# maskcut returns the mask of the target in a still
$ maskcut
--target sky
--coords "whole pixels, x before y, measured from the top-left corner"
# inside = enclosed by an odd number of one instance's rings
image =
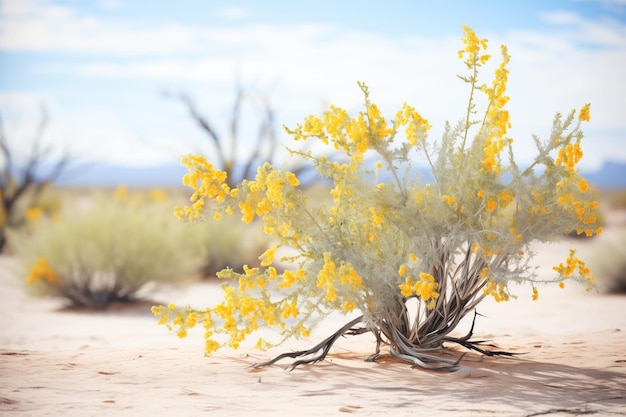
[[[508,92],[515,152],[521,164],[530,160],[533,149],[532,135],[548,138],[556,111],[564,114],[591,102],[591,122],[585,125],[581,169],[596,170],[607,160],[626,163],[626,0],[527,0],[523,1],[319,0],[313,1],[123,0],[0,0],[0,110],[4,131],[18,153],[25,154],[33,138],[44,107],[50,119],[43,140],[57,152],[68,151],[82,159],[133,166],[176,163],[182,155],[192,152],[214,157],[207,134],[198,127],[181,101],[170,94],[187,94],[221,137],[228,137],[230,116],[237,85],[248,94],[240,120],[242,141],[250,145],[256,138],[263,99],[275,111],[276,127],[282,143],[289,144],[289,137],[280,126],[293,127],[310,114],[320,114],[330,103],[347,109],[354,115],[364,107],[357,80],[368,84],[372,99],[390,119],[405,101],[415,107],[432,124],[431,139],[440,138],[446,120],[454,124],[464,116],[469,90],[457,76],[466,72],[457,55],[463,34],[462,25],[469,25],[479,36],[488,38],[493,64],[498,64],[499,45],[506,44],[511,56]],[[481,76],[486,84],[492,80],[493,69],[487,66]]]

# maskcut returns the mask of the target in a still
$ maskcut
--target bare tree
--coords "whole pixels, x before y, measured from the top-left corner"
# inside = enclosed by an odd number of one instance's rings
[[[30,200],[31,206],[37,203],[46,186],[52,183],[63,173],[71,159],[69,153],[64,153],[57,157],[52,154],[53,147],[44,145],[42,140],[49,121],[49,114],[42,105],[40,121],[37,126],[34,137],[31,143],[31,147],[23,162],[17,161],[14,146],[8,139],[5,133],[3,121],[0,113],[0,253],[4,248],[6,241],[6,229],[14,227],[18,227],[22,221],[19,202]]]
[[[252,99],[251,95],[246,93],[241,85],[237,85],[229,123],[229,136],[220,135],[208,118],[200,113],[189,94],[165,92],[164,96],[180,100],[187,108],[191,116],[199,126],[208,136],[214,148],[217,160],[218,168],[227,173],[227,184],[233,188],[243,180],[254,178],[258,166],[265,162],[275,163],[276,155],[279,143],[276,131],[275,112],[266,96],[256,97],[260,102],[261,119],[258,126],[251,154],[244,159],[238,160],[243,155],[241,151],[243,144],[240,137],[240,130],[242,119],[242,107],[245,99]],[[306,171],[311,171],[310,165],[299,164],[289,168],[298,176]],[[305,181],[304,186],[310,185]]]

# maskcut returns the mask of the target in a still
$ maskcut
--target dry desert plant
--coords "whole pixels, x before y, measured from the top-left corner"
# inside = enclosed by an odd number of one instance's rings
[[[28,289],[33,295],[64,298],[72,307],[105,308],[112,303],[136,301],[138,292],[148,283],[178,284],[192,277],[201,264],[197,248],[190,246],[186,227],[172,216],[169,206],[154,202],[145,202],[125,196],[126,191],[121,188],[116,191],[116,198],[99,199],[90,209],[81,212],[73,208],[66,211],[60,219],[40,221],[31,233],[11,233],[10,238],[11,245],[27,278]]]
[[[481,83],[479,73],[491,58],[487,51],[487,40],[479,38],[470,28],[464,27],[463,47],[458,53],[467,71],[460,77],[469,88],[467,111],[457,124],[446,124],[443,136],[438,142],[428,138],[430,123],[408,103],[403,105],[389,122],[371,99],[367,85],[359,83],[364,96],[364,109],[354,116],[334,105],[320,116],[310,116],[288,132],[298,141],[316,141],[328,147],[327,153],[291,151],[311,163],[320,177],[333,183],[328,204],[310,204],[296,174],[268,164],[259,167],[255,178],[231,187],[226,172],[216,168],[204,158],[192,155],[183,158],[188,170],[183,182],[194,190],[190,206],[178,208],[176,214],[183,219],[213,218],[240,213],[245,223],[261,218],[265,232],[277,241],[261,255],[261,266],[240,273],[227,269],[217,275],[224,280],[224,301],[205,310],[172,305],[152,307],[158,321],[182,337],[199,322],[204,326],[207,355],[224,346],[237,348],[248,335],[263,327],[278,329],[276,340],[258,339],[257,347],[264,349],[294,337],[307,337],[314,326],[330,314],[338,312],[355,316],[328,338],[309,350],[286,353],[257,366],[269,365],[284,358],[296,358],[291,367],[323,360],[335,341],[344,334],[373,333],[377,342],[370,360],[377,358],[382,344],[387,345],[391,355],[423,368],[457,370],[461,359],[444,353],[447,344],[456,344],[488,354],[500,354],[471,339],[472,331],[465,337],[450,336],[464,316],[471,314],[486,296],[503,302],[510,298],[509,283],[529,283],[536,299],[540,283],[576,280],[591,289],[594,279],[585,263],[572,251],[564,262],[556,266],[554,278],[538,277],[529,261],[532,254],[529,246],[532,241],[551,241],[572,230],[589,235],[601,232],[595,225],[597,202],[592,200],[587,181],[579,175],[577,164],[581,157],[582,123],[590,120],[590,105],[554,117],[551,135],[544,140],[533,136],[536,153],[529,166],[519,167],[513,152],[506,92],[509,56],[506,46],[500,47],[501,61],[490,84]],[[423,183],[411,164],[419,157],[429,162],[433,183]],[[272,265],[278,249],[289,249],[283,260],[293,266],[279,273]],[[334,152],[343,153],[343,161],[332,160],[326,156]],[[477,112],[479,102],[487,103],[483,112]]]

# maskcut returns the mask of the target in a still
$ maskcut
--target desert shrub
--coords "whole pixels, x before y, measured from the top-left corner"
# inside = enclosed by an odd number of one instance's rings
[[[597,277],[598,286],[601,291],[608,293],[626,293],[626,229],[622,228],[616,234],[613,239],[607,239],[600,242],[594,243],[590,254],[589,263]]]
[[[224,218],[221,222],[191,222],[184,225],[185,243],[189,248],[193,250],[199,264],[198,275],[203,278],[215,278],[216,273],[226,268],[230,268],[236,271],[243,271],[243,265],[260,265],[259,255],[270,246],[270,238],[263,233],[262,226],[258,221],[251,224],[245,224],[234,218]],[[132,198],[160,203],[167,203],[171,206],[172,202],[188,201],[189,195],[186,190],[176,189],[165,190],[157,189],[138,193],[135,191]]]
[[[372,360],[378,355],[381,344],[387,344],[391,355],[423,368],[456,370],[460,360],[440,351],[452,342],[488,354],[499,353],[471,340],[472,329],[466,337],[450,336],[463,317],[472,312],[485,297],[492,296],[499,302],[511,298],[509,283],[528,283],[537,299],[539,284],[575,280],[592,289],[594,278],[586,264],[572,250],[565,261],[555,266],[555,277],[539,277],[530,263],[532,241],[552,241],[573,230],[590,236],[601,231],[595,226],[597,203],[592,200],[587,180],[579,176],[577,164],[581,157],[582,123],[590,120],[590,105],[554,117],[551,135],[544,140],[534,136],[536,154],[529,165],[521,168],[515,159],[511,139],[506,135],[510,126],[506,92],[509,56],[506,46],[500,48],[502,60],[490,85],[479,82],[479,72],[489,60],[486,39],[480,39],[466,26],[460,55],[468,72],[460,77],[469,87],[467,110],[458,124],[448,124],[440,141],[428,140],[429,122],[406,103],[389,123],[371,100],[367,86],[358,83],[364,95],[364,109],[353,117],[341,107],[332,106],[320,117],[310,116],[288,132],[298,141],[316,141],[328,147],[328,153],[292,152],[310,162],[322,179],[332,182],[329,202],[311,204],[294,173],[266,164],[260,167],[254,180],[243,180],[235,189],[226,182],[227,175],[200,156],[189,155],[183,159],[189,170],[182,181],[194,190],[190,205],[176,210],[178,216],[185,219],[218,218],[239,212],[245,223],[261,217],[265,232],[278,242],[262,254],[260,268],[244,268],[243,274],[227,269],[217,275],[225,280],[223,302],[203,310],[172,305],[152,307],[158,322],[183,337],[197,324],[204,326],[207,355],[224,346],[237,348],[243,340],[262,326],[279,330],[274,340],[259,338],[256,346],[263,349],[293,337],[308,336],[313,326],[333,312],[358,315],[311,350],[286,353],[258,366],[270,364],[284,358],[300,358],[292,366],[322,360],[340,335],[371,332],[377,341]],[[434,182],[424,184],[411,165],[417,158],[429,162]],[[290,268],[279,272],[272,265],[278,249],[287,250]],[[339,150],[345,159],[332,160],[326,156]],[[484,113],[478,114],[477,104],[486,102]]]
[[[201,261],[200,270],[201,276],[205,278],[214,278],[218,272],[226,268],[230,268],[241,273],[244,265],[253,266],[260,266],[258,255],[268,248],[270,240],[263,232],[258,222],[248,225],[244,224],[237,219],[231,218],[226,218],[220,221],[206,222],[194,222],[187,225],[187,243],[195,248]]]
[[[8,210],[0,206],[0,252],[4,250],[11,249],[6,247],[6,237],[13,231],[30,231],[36,223],[45,218],[54,218],[60,214],[61,204],[61,199],[58,192],[48,184],[40,186],[36,192],[29,188],[24,191],[14,202]],[[2,190],[0,190],[0,199],[3,199]]]
[[[606,202],[607,208],[615,210],[626,210],[626,190],[622,189],[613,189],[611,190],[603,190],[603,197]]]
[[[171,214],[171,206],[127,197],[118,189],[115,198],[96,198],[91,206],[81,211],[73,207],[66,209],[59,220],[41,220],[31,234],[12,234],[10,244],[27,278],[28,289],[33,295],[63,297],[73,306],[85,306],[91,308],[103,308],[111,303],[134,301],[137,293],[148,282],[173,284],[189,279],[200,266],[200,259],[196,248],[189,246],[187,236],[189,232]]]

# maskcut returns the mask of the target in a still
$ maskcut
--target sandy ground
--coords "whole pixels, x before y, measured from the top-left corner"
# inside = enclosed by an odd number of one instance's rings
[[[414,369],[384,354],[376,363],[363,362],[375,346],[369,335],[340,339],[325,362],[285,372],[285,364],[255,370],[248,367],[285,351],[309,347],[347,321],[345,317],[330,318],[306,341],[292,341],[270,352],[258,352],[247,345],[235,351],[224,350],[209,358],[203,357],[201,329],[182,340],[156,324],[147,304],[134,309],[109,312],[59,312],[57,301],[28,298],[10,269],[11,258],[0,258],[0,416],[202,416],[277,416],[368,415],[471,416],[478,415],[517,416],[626,415],[626,297],[588,293],[571,285],[565,288],[540,288],[540,300],[531,302],[529,288],[514,289],[520,298],[502,304],[487,300],[480,305],[475,332],[476,338],[493,340],[501,349],[524,354],[514,358],[468,356],[467,369],[452,374]],[[185,289],[161,293],[161,300],[201,307],[210,305],[220,298],[220,289],[213,283],[199,283]],[[536,246],[538,255],[535,260],[542,273],[550,274],[550,265],[563,261],[570,246],[578,246],[582,256],[592,243],[570,240],[556,244]],[[459,328],[459,335],[468,330],[468,320]]]

